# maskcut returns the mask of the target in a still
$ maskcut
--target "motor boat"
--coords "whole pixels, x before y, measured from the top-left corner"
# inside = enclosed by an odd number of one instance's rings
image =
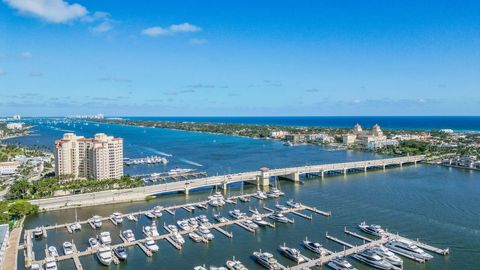
[[[369,225],[368,225],[364,222],[362,222],[362,223],[358,225],[359,229],[364,232],[372,235],[381,237],[385,232],[381,227],[381,226],[373,224]]]
[[[261,218],[262,217],[254,217],[252,221],[259,226],[263,226],[261,227],[268,226],[269,224],[269,223]]]
[[[394,240],[387,243],[385,245],[389,250],[397,254],[402,255],[408,257],[413,257],[419,260],[429,260],[433,258],[433,256],[417,246],[412,242],[407,240],[399,239],[398,240]]]
[[[31,265],[29,269],[32,270],[40,270],[41,268],[39,264],[35,263],[31,264]]]
[[[108,266],[110,265],[113,259],[112,256],[112,252],[109,246],[101,246],[97,251],[96,255],[99,260],[103,265]]]
[[[300,203],[296,202],[292,199],[289,200],[285,203],[292,208],[298,208],[302,206]]]
[[[222,266],[219,267],[215,266],[211,266],[210,265],[209,270],[228,270],[228,269]]]
[[[403,264],[403,259],[396,255],[383,245],[380,245],[373,248],[372,249],[375,253],[389,262],[393,265],[396,266],[401,267]]]
[[[176,175],[188,173],[194,171],[194,169],[188,169],[177,168],[173,169],[172,168],[169,172],[168,170],[168,175]]]
[[[162,217],[163,213],[162,214],[163,208],[164,207],[159,206],[155,206],[153,209],[152,213],[158,218]]]
[[[319,243],[313,242],[306,240],[303,241],[303,246],[307,249],[313,252],[323,256],[329,255],[330,253],[327,249],[323,248],[321,244]]]
[[[197,243],[202,241],[203,239],[203,237],[198,234],[194,232],[190,232],[192,233],[189,233],[189,238],[193,240],[192,241],[196,242]]]
[[[69,255],[73,254],[73,247],[72,243],[68,242],[64,242],[62,246],[63,246],[64,255]]]
[[[197,270],[206,270],[208,269],[203,266],[196,266],[192,269]]]
[[[236,200],[231,198],[226,198],[224,199],[225,203],[234,204],[236,204]]]
[[[147,237],[146,239],[145,237],[145,241],[144,244],[146,248],[153,252],[157,252],[159,249],[158,245],[155,242],[151,237]]]
[[[110,245],[111,243],[111,237],[109,232],[101,232],[100,235],[100,242],[105,245]]]
[[[158,229],[157,231],[156,223],[154,222],[152,222],[151,226],[143,226],[143,234],[144,232],[145,236],[154,237],[159,236]]]
[[[172,234],[171,239],[176,243],[180,245],[181,245],[185,244],[185,240],[181,234],[177,232],[176,232]]]
[[[101,228],[102,224],[102,221],[100,216],[96,215],[95,214],[92,218],[92,222],[95,228]]]
[[[237,219],[241,219],[247,216],[246,215],[246,214],[242,212],[238,209],[234,209],[234,210],[229,211],[229,215],[234,218]]]
[[[266,192],[267,197],[272,198],[278,198],[279,196],[279,195],[271,191],[267,191],[269,192]]]
[[[198,228],[199,225],[195,218],[190,218],[188,221],[190,227],[194,229]]]
[[[250,212],[255,215],[260,215],[260,213],[257,208],[253,208],[255,209],[250,209]]]
[[[277,203],[276,205],[275,203],[275,208],[276,208],[282,211],[285,210],[289,209],[285,206]]]
[[[257,190],[256,194],[253,196],[256,197],[256,198],[261,200],[266,199],[268,198],[266,194],[260,190]]]
[[[269,215],[269,219],[270,218],[276,221],[283,223],[288,223],[289,221],[290,220],[281,213],[279,212],[274,212],[273,214]]]
[[[151,212],[147,212],[146,211],[145,216],[150,219],[155,219],[156,217],[156,215]]]
[[[167,225],[167,229],[172,233],[178,233],[178,229],[177,226],[173,225]]]
[[[258,225],[252,221],[250,220],[245,220],[241,221],[241,223],[242,224],[247,227],[254,230],[258,229]]]
[[[278,270],[282,269],[278,262],[277,261],[273,256],[271,253],[265,252],[253,252],[253,255],[258,263],[268,269],[274,270]]]
[[[97,248],[100,245],[97,239],[95,238],[89,238],[88,243],[89,241],[89,246],[93,249]]]
[[[197,231],[198,234],[207,240],[210,241],[214,239],[214,236],[208,228],[204,226],[200,226]]]
[[[58,268],[57,269],[56,259],[53,257],[46,257],[45,260],[45,270],[57,270]]]
[[[231,270],[249,270],[239,261],[234,259],[232,260],[228,260],[226,263],[227,268]]]
[[[279,251],[280,249],[281,254],[297,263],[302,263],[306,261],[305,257],[302,255],[301,255],[300,251],[294,248],[290,248],[285,246],[280,246]]]
[[[250,202],[251,198],[250,200],[250,197],[246,196],[241,196],[243,197],[239,197],[239,200],[244,203],[249,202]]]
[[[366,264],[378,269],[390,270],[391,269],[395,267],[390,263],[381,257],[371,249],[366,249],[362,251],[352,255],[353,258]]]
[[[135,236],[132,230],[129,229],[124,231],[123,230],[122,234],[125,239],[129,242],[131,242],[135,241]]]
[[[270,192],[279,196],[283,196],[286,194],[283,192],[279,189],[275,187],[272,187],[270,190]]]
[[[39,238],[43,236],[43,231],[42,227],[36,227],[33,232],[33,234],[35,238]]]
[[[215,214],[214,217],[215,220],[220,223],[228,222],[229,221],[228,219],[224,217],[219,214]]]
[[[69,225],[70,229],[73,233],[75,231],[80,231],[82,227],[80,223],[78,222],[74,223],[73,223]]]
[[[198,203],[196,206],[197,208],[202,209],[207,209],[208,208],[208,204],[206,203]]]
[[[337,257],[330,261],[328,264],[329,267],[335,270],[357,270],[357,268],[353,267],[346,259],[339,257]]]
[[[113,222],[115,224],[121,224],[123,222],[123,218],[121,213],[117,212],[113,213],[110,217],[110,218]]]
[[[180,220],[176,222],[178,223],[177,224],[181,230],[187,231],[191,230],[191,228],[188,222],[188,220]]]
[[[204,223],[209,223],[209,222],[208,218],[204,215],[201,215],[196,218],[196,219],[199,223],[203,224]]]
[[[48,248],[48,252],[50,257],[58,257],[59,255],[57,250],[55,246],[49,246]]]
[[[124,246],[121,246],[114,248],[113,251],[116,256],[118,259],[123,261],[127,259],[128,256],[126,248]]]
[[[209,202],[207,203],[213,207],[218,207],[222,206],[222,204],[220,200],[214,199],[212,199],[208,201]]]
[[[134,215],[133,214],[129,214],[128,216],[127,214],[127,218],[130,222],[131,221],[137,222],[138,220],[138,218]]]

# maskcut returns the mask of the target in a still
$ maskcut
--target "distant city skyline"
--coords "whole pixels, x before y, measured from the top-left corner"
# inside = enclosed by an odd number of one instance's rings
[[[79,0],[1,0],[0,8],[0,116],[53,116],[93,115],[99,113],[110,116],[283,116],[420,115],[480,115],[480,1],[470,1],[315,1],[142,1],[131,2]]]

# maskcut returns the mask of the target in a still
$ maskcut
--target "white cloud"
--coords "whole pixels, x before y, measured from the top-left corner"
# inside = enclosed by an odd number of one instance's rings
[[[53,23],[65,23],[73,20],[78,19],[84,16],[88,13],[87,9],[83,6],[79,4],[75,3],[71,4],[63,0],[2,0],[12,8],[16,9],[22,14],[37,17],[46,21]]]
[[[2,69],[0,69],[0,77],[6,74],[6,72]]]
[[[19,57],[24,59],[28,59],[32,58],[32,54],[29,52],[23,52],[19,54]]]
[[[101,23],[94,27],[90,28],[90,31],[93,33],[104,33],[109,31],[113,29],[113,26],[111,22],[109,21],[105,21]]]
[[[189,23],[183,23],[181,24],[173,24],[165,28],[163,27],[156,26],[144,29],[140,32],[144,35],[150,36],[152,37],[159,36],[172,35],[178,33],[189,33],[202,31],[203,30],[199,26],[193,25]]]
[[[189,44],[194,45],[203,45],[209,42],[207,41],[209,40],[205,39],[193,38],[189,40]]]

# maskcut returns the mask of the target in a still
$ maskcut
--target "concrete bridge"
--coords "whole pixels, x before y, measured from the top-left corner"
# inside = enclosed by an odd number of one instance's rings
[[[425,156],[407,156],[401,157],[340,163],[294,167],[270,170],[265,167],[257,171],[201,178],[160,184],[128,189],[116,190],[66,196],[45,199],[31,200],[33,204],[37,205],[42,209],[49,210],[83,206],[142,200],[147,196],[165,193],[178,192],[183,192],[187,194],[193,189],[211,186],[222,186],[225,190],[229,183],[246,182],[255,184],[259,186],[268,186],[271,177],[277,177],[299,183],[301,175],[306,175],[311,174],[323,177],[327,174],[345,174],[361,171],[366,172],[373,169],[383,169],[394,166],[402,166],[405,164],[415,164],[424,160]]]

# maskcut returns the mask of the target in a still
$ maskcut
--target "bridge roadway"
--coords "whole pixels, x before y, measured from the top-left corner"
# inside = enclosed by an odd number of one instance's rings
[[[336,172],[346,174],[352,171],[366,171],[373,168],[385,168],[389,166],[400,166],[420,162],[424,160],[424,156],[407,156],[391,158],[359,161],[339,163],[315,165],[267,170],[263,170],[233,174],[200,178],[194,179],[160,184],[128,189],[114,190],[83,194],[71,195],[44,199],[32,200],[31,203],[38,205],[41,209],[50,210],[93,205],[142,200],[147,196],[164,193],[177,192],[184,192],[188,194],[190,190],[204,187],[220,185],[225,188],[229,184],[239,182],[254,182],[259,186],[268,186],[270,177],[274,176],[288,179],[297,182],[301,174],[317,174],[323,177],[325,173],[329,173]]]

